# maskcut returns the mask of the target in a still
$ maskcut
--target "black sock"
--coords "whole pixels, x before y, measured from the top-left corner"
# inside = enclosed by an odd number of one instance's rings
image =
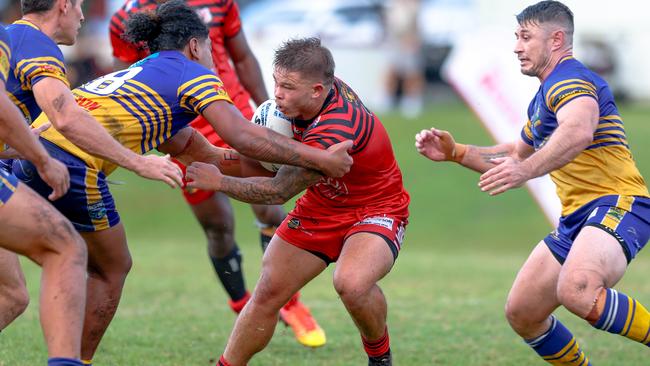
[[[224,288],[232,300],[235,301],[242,299],[246,294],[246,288],[242,270],[241,271],[242,258],[238,246],[235,244],[231,252],[223,258],[210,257],[215,271]]]
[[[263,252],[265,252],[277,228],[276,226],[266,226],[264,227],[260,227],[260,241],[261,247]]]

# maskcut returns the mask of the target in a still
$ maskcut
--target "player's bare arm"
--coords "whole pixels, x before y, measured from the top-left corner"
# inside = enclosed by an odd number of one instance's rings
[[[258,62],[251,50],[247,42],[243,29],[233,37],[225,39],[225,45],[232,60],[238,77],[244,87],[250,94],[255,103],[258,105],[269,99],[264,83],[261,70]]]
[[[161,180],[174,188],[181,185],[182,175],[179,168],[167,158],[155,156],[141,156],[123,146],[116,140],[91,116],[77,105],[73,95],[67,86],[60,80],[53,78],[45,78],[33,86],[33,92],[37,102],[56,129],[77,146],[90,154],[100,157],[132,171],[141,176],[150,179]]]
[[[498,165],[481,176],[479,184],[482,190],[494,195],[502,193],[510,189],[519,187],[528,180],[547,174],[566,165],[574,159],[592,143],[594,132],[597,128],[599,115],[597,102],[593,99],[582,97],[569,102],[561,109],[557,113],[558,126],[545,145],[526,159],[522,161],[510,158],[494,159]]]
[[[320,180],[323,175],[319,172],[298,167],[288,166],[283,166],[274,177],[260,177],[238,178],[223,175],[214,165],[199,163],[194,163],[187,168],[186,177],[188,181],[188,187],[209,190],[214,190],[223,192],[229,196],[243,202],[259,204],[282,204]]]
[[[332,146],[326,150],[322,150],[305,145],[273,131],[242,120],[241,113],[230,103],[223,101],[214,101],[203,112],[203,116],[208,120],[218,134],[234,148],[242,154],[258,160],[293,165],[321,171],[326,175],[333,177],[341,177],[350,170],[353,160],[347,151],[352,148],[352,141],[348,140]]]
[[[47,197],[51,200],[58,199],[66,193],[70,185],[70,181],[67,168],[62,163],[55,159],[51,158],[45,149],[38,141],[38,140],[24,121],[24,117],[4,92],[5,88],[4,83],[0,82],[0,129],[0,138],[10,146],[23,158],[32,162],[37,169],[39,175],[54,191]]]
[[[237,177],[258,176],[272,176],[272,173],[265,169],[256,161],[243,156],[236,151],[232,149],[221,148],[211,144],[206,138],[192,127],[185,127],[158,147],[158,151],[168,154],[182,163],[187,166],[194,162],[201,162],[216,165],[223,174]]]
[[[519,146],[515,143],[507,143],[486,147],[482,147],[457,143],[451,134],[447,131],[432,128],[427,130],[423,130],[416,135],[416,140],[415,145],[418,152],[433,161],[452,161],[460,164],[465,167],[480,173],[483,173],[496,166],[494,159],[506,157],[512,157],[519,160],[523,159],[532,153],[532,149],[529,149],[525,146]]]

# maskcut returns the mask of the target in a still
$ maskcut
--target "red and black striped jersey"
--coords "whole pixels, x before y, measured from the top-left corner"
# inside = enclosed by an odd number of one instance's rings
[[[187,5],[196,11],[199,16],[209,28],[212,45],[212,54],[216,70],[227,92],[237,107],[241,110],[245,108],[250,109],[250,95],[241,84],[231,63],[225,44],[226,39],[236,36],[241,30],[241,20],[238,6],[234,0],[186,0]],[[157,5],[156,0],[128,0],[112,17],[110,21],[110,38],[113,49],[113,56],[119,60],[128,63],[133,63],[147,56],[148,51],[121,38],[125,30],[125,23],[130,14],[144,10],[153,10]]]
[[[324,210],[330,209],[332,214],[337,214],[351,209],[362,215],[390,213],[407,217],[410,198],[403,185],[402,174],[396,161],[390,140],[387,132],[377,116],[367,109],[359,98],[349,86],[339,79],[335,79],[333,86],[318,116],[310,121],[294,121],[294,138],[314,147],[326,149],[332,145],[347,140],[353,140],[352,156],[354,161],[350,172],[341,178],[324,177],[316,184],[311,186],[306,193],[297,202],[297,206],[306,211],[317,210],[321,216]]]

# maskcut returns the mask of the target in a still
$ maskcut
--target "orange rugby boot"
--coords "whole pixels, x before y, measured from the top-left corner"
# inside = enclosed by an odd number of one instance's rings
[[[306,306],[298,300],[297,293],[287,304],[280,309],[280,320],[292,329],[298,342],[303,345],[309,347],[318,347],[323,346],[326,342],[326,336],[324,331],[318,324],[311,314],[307,306]]]

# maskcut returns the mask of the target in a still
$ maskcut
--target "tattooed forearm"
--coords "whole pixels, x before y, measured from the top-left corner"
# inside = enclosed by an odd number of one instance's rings
[[[65,95],[61,94],[52,101],[52,104],[54,108],[57,112],[61,112],[66,102],[66,100]]]
[[[506,151],[500,151],[498,152],[480,152],[479,154],[482,160],[486,163],[492,163],[491,159],[494,159],[508,156],[508,152]]]
[[[291,198],[304,190],[311,185],[315,183],[321,178],[321,174],[317,172],[295,167],[286,166],[280,169],[275,178],[254,177],[242,179],[224,176],[221,182],[220,190],[231,197],[244,202],[260,204],[283,204]]]
[[[253,137],[247,140],[246,145],[236,149],[249,157],[264,161],[306,167],[314,169],[320,168],[320,165],[313,158],[318,154],[318,150],[289,139],[269,129],[264,137]]]

